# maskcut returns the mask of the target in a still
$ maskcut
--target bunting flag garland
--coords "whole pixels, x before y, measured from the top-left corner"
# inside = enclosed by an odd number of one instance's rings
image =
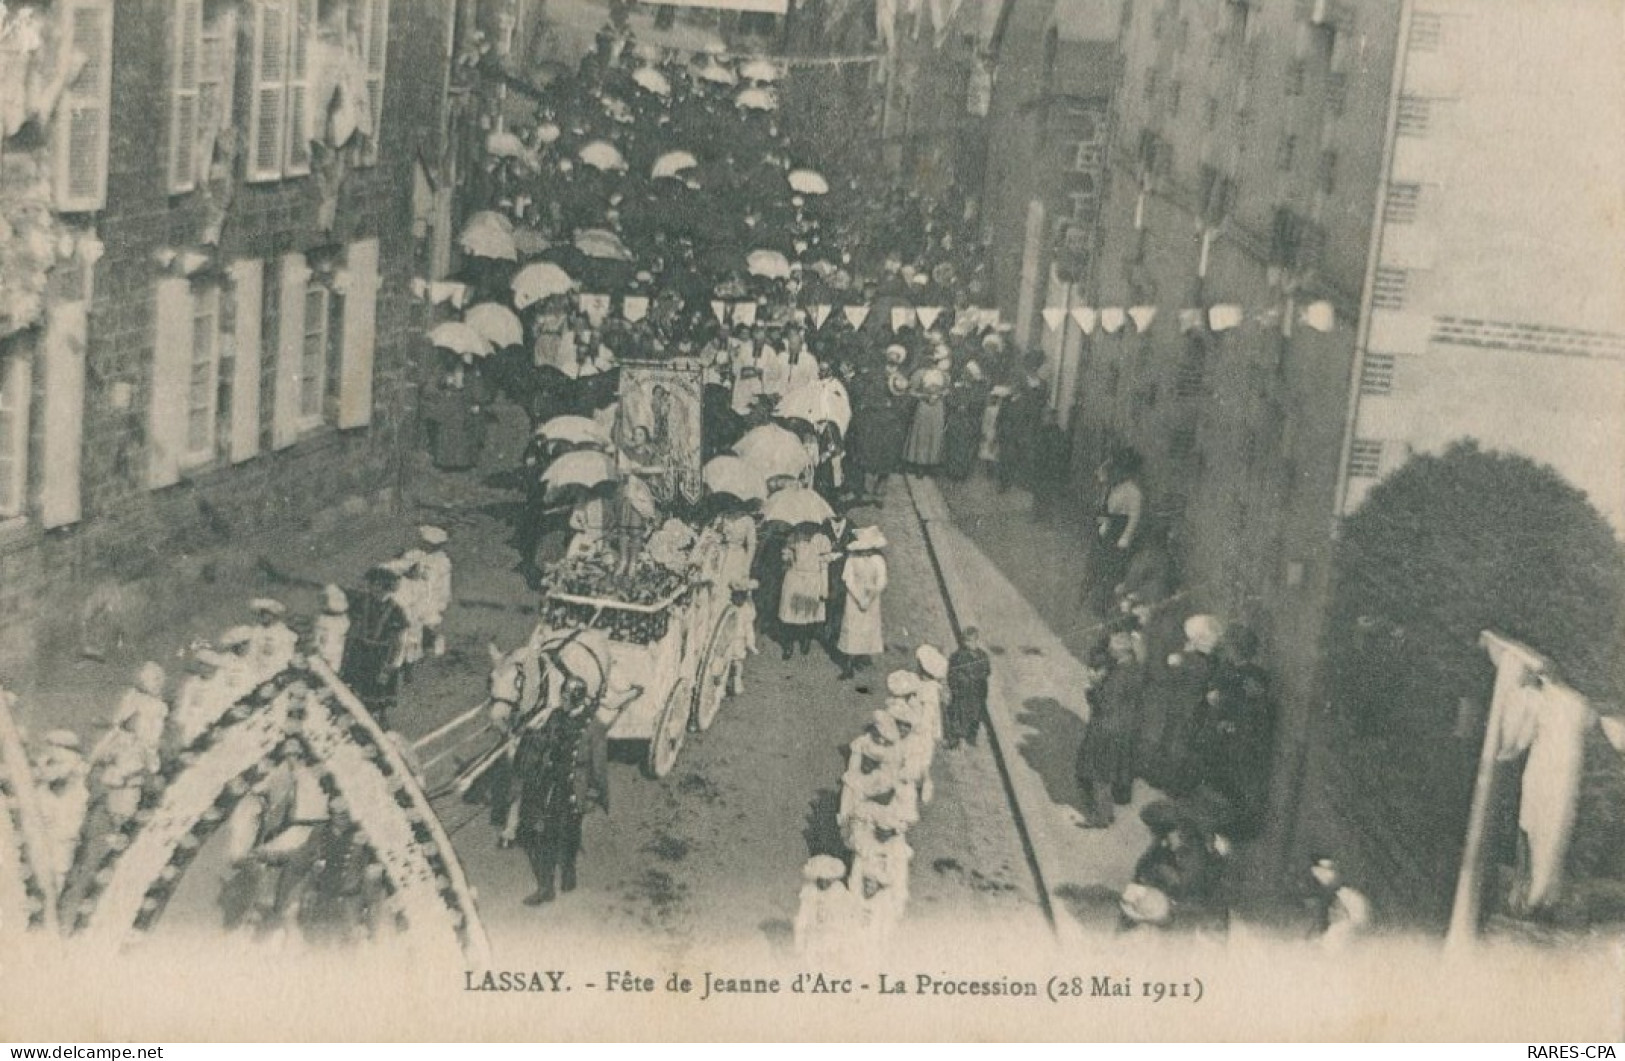
[[[580,308],[588,317],[594,328],[599,327],[608,315],[611,304],[609,294],[580,294],[578,303]]]
[[[623,298],[622,309],[622,314],[625,319],[635,323],[642,320],[646,317],[649,305],[649,300],[647,296],[636,296],[628,295]]]
[[[1066,309],[1062,307],[1048,307],[1041,310],[1042,316],[1049,330],[1054,331],[1060,329],[1067,315]]]
[[[1137,331],[1142,334],[1147,332],[1156,315],[1156,307],[1147,305],[1131,307],[1127,312],[1134,324]]]
[[[1181,333],[1187,333],[1202,329],[1205,323],[1203,311],[1199,308],[1187,308],[1179,311],[1178,317]]]
[[[757,317],[757,304],[753,301],[739,301],[734,303],[732,317],[734,323],[749,327],[755,324]]]
[[[918,307],[914,311],[923,330],[928,330],[936,323],[942,312],[942,307]]]
[[[1241,307],[1231,304],[1221,304],[1210,307],[1208,311],[1208,321],[1210,330],[1214,332],[1222,332],[1235,327],[1242,323],[1244,319],[1244,314]]]
[[[845,306],[843,310],[843,314],[854,330],[861,329],[869,314],[869,308],[865,306]]]
[[[1089,335],[1094,331],[1098,318],[1097,311],[1091,307],[1074,307],[1070,312],[1072,319],[1084,335]]]
[[[719,323],[725,325],[729,322],[729,307],[727,302],[720,300],[712,300],[710,304],[714,315]]]
[[[828,318],[832,310],[832,306],[828,304],[816,304],[812,309],[811,316],[815,329],[821,329]]]
[[[1100,309],[1099,321],[1103,330],[1109,334],[1116,334],[1124,327],[1127,318],[1123,309],[1116,307]]]
[[[914,322],[914,310],[910,307],[894,307],[891,311],[891,327],[895,333]]]

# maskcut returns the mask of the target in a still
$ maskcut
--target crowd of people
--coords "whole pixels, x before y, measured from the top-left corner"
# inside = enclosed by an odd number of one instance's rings
[[[444,654],[443,618],[451,599],[451,567],[444,529],[419,527],[419,545],[368,571],[365,587],[347,592],[335,584],[323,587],[322,611],[296,632],[283,602],[266,596],[248,602],[252,619],[181,652],[183,676],[171,686],[169,673],[156,661],[143,662],[118,700],[102,736],[87,751],[77,732],[57,728],[43,734],[33,762],[46,842],[63,909],[77,912],[95,884],[93,878],[111,850],[127,842],[124,830],[165,783],[164,770],[191,753],[200,738],[253,693],[302,658],[321,660],[354,691],[384,726],[402,675],[427,654]],[[366,931],[383,895],[380,869],[363,858],[366,844],[343,799],[324,790],[313,767],[285,757],[239,802],[230,822],[229,863],[221,901],[226,926],[270,934],[296,925],[310,938],[350,939]],[[410,747],[391,732],[398,751],[412,764]]]

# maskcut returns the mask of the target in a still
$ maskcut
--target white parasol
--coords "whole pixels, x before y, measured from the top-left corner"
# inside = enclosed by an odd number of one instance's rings
[[[627,163],[619,150],[607,141],[597,140],[583,146],[579,153],[580,161],[602,171],[624,171],[627,167]]]
[[[525,337],[520,320],[511,309],[498,303],[487,302],[474,306],[465,313],[464,322],[483,338],[500,348],[521,345]]]
[[[562,454],[549,465],[542,475],[543,482],[552,490],[560,490],[570,486],[581,486],[590,489],[615,478],[615,467],[611,456],[598,450],[582,449]]]
[[[548,262],[539,262],[525,266],[514,277],[510,285],[514,295],[515,308],[522,310],[549,297],[569,292],[575,288],[576,282],[558,265]]]
[[[747,62],[740,68],[740,76],[746,80],[757,82],[769,83],[778,81],[782,75],[782,71],[777,64],[767,59],[755,59]]]
[[[706,488],[713,493],[728,494],[741,500],[764,500],[767,494],[766,481],[761,471],[742,457],[725,454],[708,461],[701,472]]]
[[[604,229],[589,229],[577,233],[574,243],[579,251],[591,258],[607,260],[630,261],[634,259],[632,253],[615,233]]]
[[[651,178],[668,178],[677,177],[684,171],[695,167],[699,164],[695,156],[689,152],[679,150],[665,153],[658,158],[654,164],[651,173]]]
[[[785,255],[777,251],[762,249],[750,252],[747,258],[748,271],[753,275],[770,278],[787,278],[790,274],[790,264]]]
[[[825,177],[816,171],[808,169],[792,170],[788,175],[788,181],[792,189],[799,193],[813,195],[823,195],[828,193],[829,185]]]
[[[770,111],[778,108],[778,99],[775,93],[768,89],[759,87],[751,87],[740,92],[735,100],[736,105],[741,108],[762,111]]]
[[[671,95],[671,85],[669,79],[659,71],[651,67],[642,67],[635,71],[632,76],[634,82],[647,91],[659,96],[665,97]]]
[[[611,441],[605,429],[596,421],[588,417],[576,415],[563,415],[551,419],[539,428],[537,434],[550,441],[580,445],[587,444],[608,447]]]
[[[780,398],[775,414],[783,418],[804,420],[814,425],[833,423],[845,437],[853,415],[846,387],[838,380],[832,378],[819,380],[787,392]]]
[[[428,335],[432,345],[456,354],[479,357],[488,356],[492,351],[491,342],[469,325],[462,322],[445,322],[432,329]]]
[[[803,524],[820,524],[833,517],[833,511],[825,499],[813,490],[803,487],[791,487],[772,494],[764,503],[761,512],[764,521],[788,523],[793,526]]]
[[[752,465],[768,480],[781,475],[798,476],[811,466],[812,458],[799,436],[780,425],[768,424],[754,428],[745,434],[734,447],[734,452]]]

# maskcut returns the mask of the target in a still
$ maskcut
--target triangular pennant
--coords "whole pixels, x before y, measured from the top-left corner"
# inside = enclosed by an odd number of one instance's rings
[[[1181,333],[1188,333],[1194,331],[1201,330],[1204,326],[1205,315],[1200,308],[1186,308],[1179,311],[1178,317]]]
[[[610,311],[610,297],[606,294],[580,294],[579,299],[580,309],[587,315],[594,328],[599,327]]]
[[[854,330],[861,329],[869,314],[869,307],[851,305],[843,308],[843,314]]]
[[[1156,306],[1142,305],[1129,308],[1128,314],[1139,333],[1145,333],[1149,328],[1156,315]]]
[[[939,318],[942,312],[942,307],[919,307],[915,311],[923,330],[929,330]]]
[[[721,300],[712,300],[710,304],[714,315],[720,324],[727,324],[729,316],[729,304]]]
[[[628,295],[623,298],[622,309],[622,314],[625,319],[634,323],[642,320],[646,317],[649,305],[649,298],[645,296],[636,296]]]
[[[1041,314],[1049,330],[1053,331],[1059,329],[1066,318],[1067,312],[1064,307],[1049,307],[1042,309]]]
[[[1333,305],[1327,301],[1317,301],[1305,305],[1300,312],[1299,319],[1305,325],[1317,331],[1324,332],[1329,332],[1333,330],[1336,324],[1336,315]]]
[[[1087,335],[1093,333],[1098,317],[1096,310],[1091,307],[1074,307],[1070,312],[1071,317],[1083,334]]]
[[[815,329],[821,329],[828,318],[832,310],[831,306],[827,304],[818,304],[812,307],[811,313],[814,326]]]
[[[1121,307],[1103,308],[1099,312],[1099,321],[1103,330],[1109,334],[1115,334],[1123,328],[1127,319],[1125,312]]]
[[[912,307],[893,307],[891,311],[891,326],[894,333],[914,322],[914,311]]]
[[[757,304],[752,301],[739,301],[734,303],[732,318],[735,323],[747,326],[753,325],[757,317]]]
[[[1228,330],[1241,324],[1244,318],[1244,313],[1240,306],[1229,304],[1221,304],[1210,307],[1208,314],[1209,328],[1216,333]]]

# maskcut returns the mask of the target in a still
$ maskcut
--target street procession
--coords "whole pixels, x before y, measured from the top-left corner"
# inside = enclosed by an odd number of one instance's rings
[[[1444,294],[1399,274],[1457,250],[1441,235],[1398,265],[1344,250],[1364,165],[1421,166],[1399,149],[1335,149],[1388,90],[1433,22],[1378,2],[1282,5],[1136,0],[1096,26],[1080,0],[816,0],[731,4],[255,0],[134,6],[45,0],[0,7],[5,113],[0,324],[0,762],[0,937],[41,953],[114,954],[202,939],[274,961],[381,953],[493,983],[489,969],[533,969],[558,948],[630,942],[673,957],[716,945],[803,970],[887,970],[898,955],[1056,946],[1065,954],[1221,954],[1270,945],[1299,960],[1345,963],[1412,935],[1564,946],[1619,931],[1625,675],[1605,647],[1625,609],[1619,469],[1590,460],[1614,438],[1510,427],[1489,362],[1539,333],[1579,425],[1625,345],[1604,323],[1506,325],[1470,299],[1414,327],[1395,307]],[[1298,198],[1295,131],[1277,152],[1266,231],[1252,231],[1250,163],[1211,132],[1228,112],[1196,70],[1272,62],[1279,42],[1294,100],[1342,81]],[[164,77],[177,96],[156,207],[131,190],[145,155],[105,112],[141,83],[117,42],[160,8],[188,58]],[[98,186],[51,173],[53,115],[101,120]],[[1470,346],[1484,408],[1469,417],[1416,363]],[[1444,208],[1388,199],[1367,236],[1391,249]],[[1179,78],[1207,98],[1206,133],[1179,125]],[[1181,185],[1184,136],[1202,144],[1198,189]],[[1374,400],[1442,409],[1426,431]],[[1422,327],[1431,354],[1386,352]]]

